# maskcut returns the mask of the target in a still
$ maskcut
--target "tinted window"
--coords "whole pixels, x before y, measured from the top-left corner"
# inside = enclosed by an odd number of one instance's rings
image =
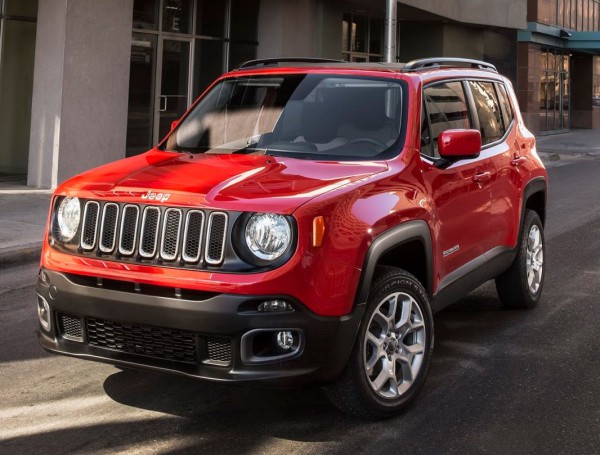
[[[505,130],[503,123],[502,113],[494,87],[494,83],[489,82],[468,81],[472,93],[478,118],[482,141],[482,145],[488,144],[500,140],[504,134]]]
[[[514,118],[514,113],[510,104],[506,88],[503,84],[497,84],[496,87],[499,95],[500,103],[503,108],[504,120],[505,129],[508,129],[509,125],[510,125]]]
[[[438,137],[441,132],[450,129],[469,129],[471,127],[465,94],[461,82],[447,82],[427,87],[424,91],[424,97],[430,121],[431,131],[431,137],[433,144],[433,156],[438,157],[437,144]]]
[[[215,154],[236,153],[265,153],[278,156],[290,154],[302,158],[318,159],[326,156],[338,158],[359,159],[378,157],[392,147],[399,138],[402,124],[402,86],[394,80],[339,77],[312,74],[306,75],[291,75],[226,78],[211,89],[167,139],[165,146],[168,150]]]

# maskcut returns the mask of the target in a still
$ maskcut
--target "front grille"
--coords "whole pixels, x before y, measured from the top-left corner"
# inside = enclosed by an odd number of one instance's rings
[[[197,335],[192,332],[150,326],[134,323],[114,322],[101,319],[87,317],[85,321],[88,342],[90,346],[100,347],[127,353],[167,360],[189,363],[197,363]]]
[[[109,256],[117,260],[147,263],[198,266],[220,266],[224,260],[229,216],[223,212],[207,212],[196,209],[186,209],[130,204],[118,204],[111,202],[86,201],[85,205],[81,233],[80,251],[86,254],[93,254],[103,257]]]

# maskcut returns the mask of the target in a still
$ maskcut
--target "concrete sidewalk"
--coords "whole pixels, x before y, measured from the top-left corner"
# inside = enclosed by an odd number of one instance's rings
[[[51,191],[35,189],[26,186],[22,183],[0,183],[0,269],[15,263],[39,259],[48,212],[51,195]],[[582,158],[600,158],[600,129],[596,130],[576,130],[565,134],[538,137],[537,141],[539,154],[544,162],[551,163],[560,160]]]

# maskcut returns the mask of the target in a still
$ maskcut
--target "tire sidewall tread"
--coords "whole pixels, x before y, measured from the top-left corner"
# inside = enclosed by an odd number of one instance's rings
[[[501,275],[497,277],[495,281],[497,292],[504,306],[511,308],[531,308],[537,305],[540,299],[546,274],[547,260],[545,238],[543,225],[537,212],[528,209],[525,213],[517,247],[517,254],[511,266]],[[543,248],[543,253],[544,259],[540,284],[536,293],[531,293],[527,280],[527,270],[526,266],[527,256],[527,245],[529,233],[533,225],[537,225],[540,231]]]
[[[392,267],[378,267],[371,288],[366,310],[348,364],[338,382],[326,388],[326,392],[331,401],[344,412],[361,418],[380,419],[394,416],[407,409],[419,392],[425,381],[431,360],[434,342],[434,331],[433,318],[428,294],[418,280],[411,274],[401,269]],[[422,312],[426,331],[425,353],[422,365],[412,386],[400,397],[392,399],[386,399],[377,395],[370,386],[363,367],[363,342],[368,323],[373,313],[383,298],[395,292],[404,292],[410,295],[417,301]]]

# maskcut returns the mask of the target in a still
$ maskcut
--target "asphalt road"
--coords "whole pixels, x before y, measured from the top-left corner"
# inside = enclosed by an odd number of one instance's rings
[[[26,264],[0,271],[0,453],[12,454],[57,453],[164,453],[251,453],[320,454],[324,453],[489,454],[600,454],[600,160],[557,161],[549,166],[551,185],[546,234],[548,266],[543,299],[537,309],[522,311],[503,309],[490,282],[435,317],[436,345],[429,378],[418,400],[404,415],[387,421],[366,422],[344,416],[331,406],[319,389],[286,392],[238,388],[136,371],[121,371],[113,367],[44,353],[37,345],[34,288],[37,264]]]

